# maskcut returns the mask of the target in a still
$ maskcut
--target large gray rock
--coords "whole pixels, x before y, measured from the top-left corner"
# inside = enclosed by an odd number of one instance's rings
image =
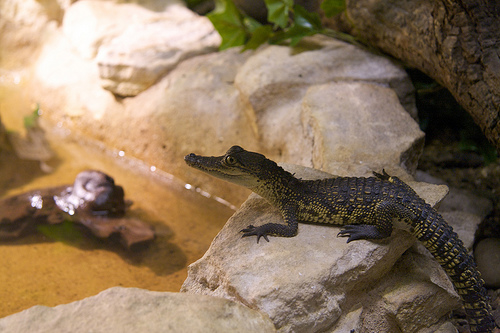
[[[45,333],[54,332],[92,332],[96,333],[113,332],[146,332],[150,333],[159,332],[214,332],[275,332],[274,326],[266,316],[239,304],[219,298],[197,295],[163,292],[155,292],[132,288],[113,287],[96,295],[80,301],[54,307],[36,306],[16,314],[0,319],[0,331],[6,333],[31,332]]]
[[[411,173],[415,171],[417,159],[423,147],[423,134],[408,114],[415,116],[416,112],[413,100],[407,96],[413,92],[413,88],[404,70],[382,57],[374,55],[343,42],[317,36],[304,40],[304,44],[292,49],[280,46],[269,46],[261,49],[251,56],[239,70],[235,79],[235,85],[240,92],[241,97],[248,105],[247,114],[254,122],[262,143],[262,149],[266,156],[277,158],[284,162],[304,165],[332,172],[331,162],[363,163],[367,169],[378,169],[382,160],[385,165],[397,165]]]
[[[197,55],[214,52],[220,44],[221,38],[207,18],[199,16],[181,5],[170,5],[165,11],[153,18],[140,22],[128,24],[123,32],[108,42],[103,42],[99,49],[96,59],[99,69],[102,86],[120,96],[134,96],[148,88],[183,60]]]
[[[198,55],[215,51],[220,43],[220,37],[206,17],[198,16],[183,5],[181,1],[171,0],[162,11],[154,11],[136,4],[89,0],[78,2],[68,8],[63,23],[63,30],[73,46],[82,57],[90,59],[94,58],[99,68],[102,87],[120,96],[134,96],[149,87],[184,59]]]
[[[437,262],[424,251],[417,247],[403,255],[416,241],[411,235],[403,231],[395,231],[390,238],[378,242],[360,241],[347,244],[343,238],[337,238],[339,228],[319,225],[300,224],[298,236],[291,238],[272,237],[269,243],[262,241],[257,245],[254,237],[241,239],[239,231],[249,224],[260,225],[265,223],[282,221],[280,213],[254,193],[230,219],[214,240],[206,254],[199,260],[189,266],[188,277],[180,291],[224,297],[238,302],[268,314],[280,332],[344,332],[354,329],[358,332],[423,332],[433,325],[441,325],[443,316],[460,304],[450,282]],[[284,166],[301,178],[323,178],[327,175],[316,170]],[[425,193],[420,183],[419,193]]]
[[[72,45],[82,57],[89,59],[94,58],[97,54],[99,47],[122,33],[131,25],[158,19],[162,15],[162,11],[172,5],[176,7],[183,2],[179,0],[169,0],[157,1],[153,0],[145,1],[140,1],[141,5],[134,3],[130,3],[115,1],[108,1],[88,0],[86,1],[76,1],[69,6],[65,5],[66,9],[62,24],[62,30],[68,38]]]

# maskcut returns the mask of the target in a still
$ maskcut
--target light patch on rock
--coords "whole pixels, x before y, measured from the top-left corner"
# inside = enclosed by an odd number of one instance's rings
[[[43,333],[62,332],[92,332],[96,333],[113,332],[146,332],[150,333],[173,332],[217,333],[222,332],[275,332],[274,326],[265,315],[236,303],[224,299],[200,295],[148,291],[135,288],[114,287],[106,290],[95,296],[67,304],[54,307],[36,306],[16,314],[0,319],[0,330],[4,333],[33,332]]]
[[[216,51],[221,39],[208,19],[197,15],[181,5],[171,5],[162,13],[145,20],[127,25],[123,32],[111,40],[103,42],[99,48],[96,59],[99,69],[102,87],[120,96],[135,96],[149,87],[173,68],[182,60],[198,55]]]

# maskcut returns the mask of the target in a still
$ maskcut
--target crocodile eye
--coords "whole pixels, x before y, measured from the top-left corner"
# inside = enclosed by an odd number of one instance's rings
[[[225,157],[225,160],[224,160],[227,165],[233,165],[237,163],[237,161],[233,156],[229,155]]]

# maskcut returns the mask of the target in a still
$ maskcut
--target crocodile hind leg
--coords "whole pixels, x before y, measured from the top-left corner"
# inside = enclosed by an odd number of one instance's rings
[[[341,230],[338,234],[338,237],[348,237],[347,242],[348,243],[355,240],[366,239],[364,240],[375,239],[381,239],[389,237],[392,233],[393,227],[393,218],[412,220],[415,216],[399,203],[389,200],[385,200],[380,202],[375,206],[373,215],[374,216],[368,219],[375,222],[372,224],[352,224],[343,226]]]

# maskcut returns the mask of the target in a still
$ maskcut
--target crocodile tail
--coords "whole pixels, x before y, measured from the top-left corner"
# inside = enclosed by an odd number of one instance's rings
[[[452,281],[458,293],[464,301],[464,306],[468,322],[470,326],[471,332],[492,332],[495,326],[495,322],[491,313],[491,307],[487,299],[487,295],[483,280],[480,274],[476,267],[474,260],[450,225],[447,224],[440,214],[427,203],[417,209],[421,212],[420,218],[412,224],[413,233],[432,254],[444,269]]]

